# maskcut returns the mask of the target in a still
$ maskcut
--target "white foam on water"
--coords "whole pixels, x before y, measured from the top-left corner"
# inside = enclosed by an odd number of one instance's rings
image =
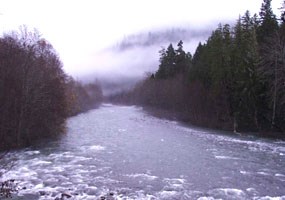
[[[124,129],[118,129],[119,132],[126,132],[128,130]]]
[[[278,173],[274,175],[277,177],[285,177],[285,175],[283,174],[278,174]]]
[[[44,186],[41,182],[40,184],[35,185],[34,188],[35,189],[37,190],[40,189],[44,188]]]
[[[50,172],[54,172],[58,173],[63,172],[65,171],[64,167],[60,166],[53,166],[50,171]]]
[[[47,161],[41,160],[37,158],[35,159],[33,159],[33,163],[30,165],[32,166],[45,165],[49,165],[53,163],[51,161]]]
[[[98,145],[94,145],[89,148],[90,150],[99,151],[105,150],[105,147]]]
[[[186,183],[186,180],[182,178],[165,178],[164,181],[165,181],[172,184],[182,184]]]
[[[227,156],[218,156],[218,155],[214,157],[217,159],[227,159],[234,160],[238,160],[239,158]]]
[[[182,178],[166,178],[162,180],[164,181],[162,182],[164,182],[167,184],[163,187],[163,191],[172,191],[181,192],[185,191],[185,187],[187,184],[186,180]]]
[[[242,171],[241,169],[240,173],[246,175],[246,174],[250,174],[250,173],[246,171]]]
[[[285,200],[285,194],[284,196],[276,197],[267,196],[261,197],[255,197],[254,200]]]
[[[233,195],[238,195],[239,196],[244,195],[244,192],[243,191],[239,189],[229,188],[223,188],[225,189],[220,189],[220,191],[222,191],[226,193],[226,194]]]
[[[149,194],[145,194],[145,192],[143,191],[137,191],[136,193],[129,196],[127,196],[120,194],[115,194],[113,198],[108,198],[106,199],[115,200],[158,200],[158,198],[153,195]]]
[[[72,153],[68,151],[60,153],[53,153],[49,154],[50,159],[56,159],[64,157],[65,158],[73,158],[74,157],[73,153]]]
[[[284,144],[285,146],[285,141],[281,140],[277,140],[279,141],[275,141],[274,143],[279,144]]]
[[[178,128],[193,134],[196,134],[194,135],[203,139],[207,139],[206,138],[220,142],[234,143],[246,145],[249,150],[254,151],[270,152],[276,154],[281,155],[285,154],[285,147],[279,145],[284,145],[284,142],[276,142],[272,143],[261,140],[254,141],[250,141],[245,139],[239,138],[235,138],[230,136],[226,136],[222,135],[212,134],[208,132],[198,131],[196,131],[190,128],[182,127],[184,128]]]
[[[257,174],[262,175],[264,175],[269,176],[270,174],[265,172],[259,171],[261,172],[257,172]]]
[[[178,191],[180,191],[184,190],[184,188],[183,184],[177,184],[173,183],[171,186],[171,189]]]
[[[136,178],[140,178],[152,181],[153,180],[157,179],[158,177],[153,175],[145,174],[129,174],[125,176],[128,176],[126,177]]]
[[[158,193],[159,200],[160,199],[171,199],[175,198],[176,195],[177,197],[178,193],[177,191],[162,191]]]
[[[231,188],[217,188],[219,189],[215,189],[208,192],[212,197],[220,199],[229,199],[242,200],[247,199],[245,192],[239,189]]]
[[[3,180],[15,179],[16,180],[23,180],[30,179],[32,177],[37,177],[37,172],[34,171],[29,169],[28,167],[24,166],[22,166],[15,170],[10,170],[3,174],[1,178]]]
[[[257,192],[255,188],[247,188],[246,191],[249,192]]]
[[[200,197],[196,200],[217,200],[215,198],[211,197]]]
[[[31,155],[35,155],[40,154],[40,151],[36,150],[32,151],[26,151],[25,154]]]

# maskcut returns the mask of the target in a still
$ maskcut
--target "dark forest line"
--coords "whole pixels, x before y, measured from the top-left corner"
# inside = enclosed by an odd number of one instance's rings
[[[63,65],[57,53],[50,43],[41,37],[37,31],[28,31],[26,27],[22,27],[19,32],[13,32],[6,34],[0,38],[0,135],[0,150],[6,150],[28,146],[35,143],[40,139],[54,137],[64,133],[66,118],[95,107],[102,101],[102,91],[100,85],[96,82],[84,85],[67,75],[62,68]]]
[[[237,20],[236,24],[232,27],[228,24],[218,26],[204,44],[200,43],[193,56],[183,50],[183,41],[179,42],[176,48],[171,44],[166,48],[160,49],[159,66],[158,70],[136,85],[132,91],[122,93],[108,97],[111,102],[135,104],[151,107],[165,109],[174,113],[179,113],[180,118],[193,124],[206,127],[238,131],[253,131],[270,134],[274,132],[285,132],[285,10],[285,1],[283,5],[282,15],[278,19],[271,9],[271,0],[264,0],[259,15],[251,15],[248,11]]]

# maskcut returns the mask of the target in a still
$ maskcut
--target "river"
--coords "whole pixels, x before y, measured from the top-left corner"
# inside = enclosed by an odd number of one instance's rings
[[[29,200],[38,199],[54,200],[59,198],[64,194],[70,195],[72,199],[195,199],[203,200],[226,199],[259,199],[263,200],[272,199],[285,199],[285,141],[262,139],[251,136],[234,136],[225,132],[197,128],[181,124],[179,122],[166,120],[153,117],[144,112],[141,107],[103,104],[101,107],[68,119],[67,124],[67,133],[58,140],[46,142],[34,147],[8,153],[0,164],[13,163],[12,167],[3,174],[2,180],[15,179],[19,189],[18,193],[13,195],[13,199]]]

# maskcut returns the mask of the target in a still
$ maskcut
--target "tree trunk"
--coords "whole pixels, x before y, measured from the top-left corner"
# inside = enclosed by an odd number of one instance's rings
[[[17,146],[20,147],[21,145],[21,138],[22,128],[23,120],[22,122],[23,118],[23,107],[21,104],[20,115],[18,120],[17,135]]]
[[[271,128],[274,128],[275,124],[276,109],[277,93],[277,51],[275,48],[275,57],[274,72],[274,85],[273,100],[273,108],[272,115]]]
[[[254,122],[257,129],[260,130],[259,122],[258,121],[258,116],[257,118],[258,114],[256,106],[254,106]]]
[[[234,133],[237,133],[238,124],[236,119],[236,115],[234,115],[234,124],[233,125]]]

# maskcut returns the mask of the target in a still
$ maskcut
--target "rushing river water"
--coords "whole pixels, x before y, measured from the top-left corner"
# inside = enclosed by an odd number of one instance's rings
[[[11,152],[1,161],[2,165],[9,162],[13,163],[12,168],[3,175],[2,180],[15,179],[20,190],[12,198],[25,200],[42,199],[59,199],[64,194],[72,195],[71,199],[189,199],[209,200],[220,199],[275,199],[285,199],[285,142],[273,140],[258,139],[253,137],[237,136],[232,136],[214,131],[188,127],[176,122],[156,118],[144,113],[142,109],[137,107],[107,105],[107,103],[98,109],[70,118],[67,123],[68,131],[60,140],[47,142],[43,145],[19,151]]]

